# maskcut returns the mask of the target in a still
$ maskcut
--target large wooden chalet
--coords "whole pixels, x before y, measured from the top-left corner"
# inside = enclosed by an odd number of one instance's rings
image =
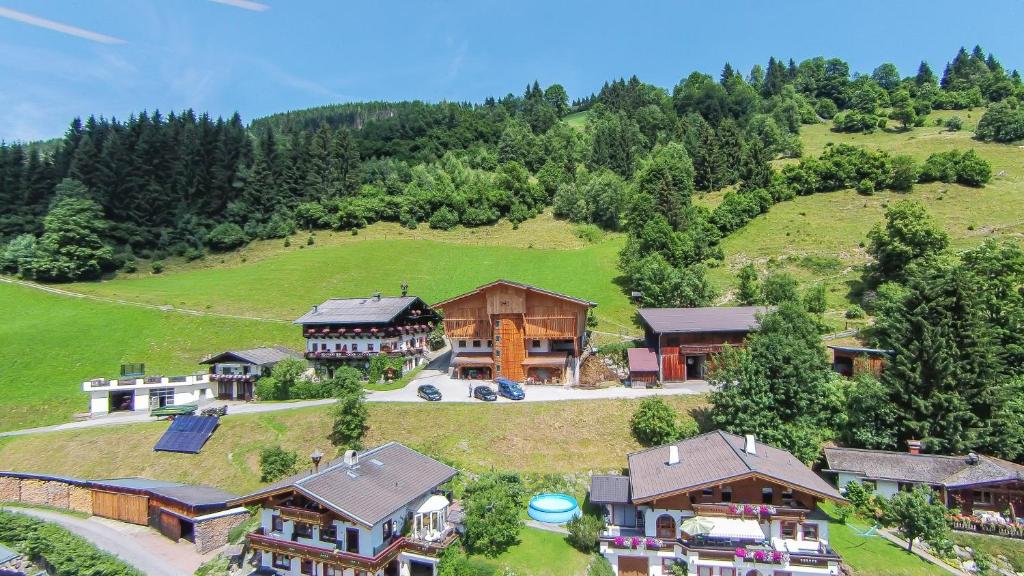
[[[629,475],[594,475],[591,482],[590,501],[604,510],[606,526],[600,537],[600,553],[606,557],[619,576],[669,576],[675,564],[685,564],[691,576],[833,576],[839,573],[840,556],[829,546],[829,519],[815,509],[820,501],[844,502],[838,491],[787,452],[758,442],[753,436],[742,437],[716,430],[703,435],[627,455]]]
[[[278,574],[322,576],[433,576],[440,553],[457,538],[450,517],[453,502],[438,488],[456,475],[456,470],[398,443],[393,442],[359,453],[348,451],[343,458],[324,464],[320,470],[301,474],[275,483],[259,491],[234,501],[233,505],[258,505],[262,507],[260,528],[248,535],[249,546],[258,553],[258,563],[262,570]]]
[[[366,298],[331,299],[316,306],[293,323],[301,325],[307,344],[305,354],[317,372],[331,377],[338,366],[346,365],[365,370],[373,356],[381,354],[404,358],[403,371],[407,371],[423,363],[429,350],[428,336],[439,320],[437,314],[421,299],[414,296],[384,297],[378,293]]]
[[[644,327],[647,352],[633,354],[630,358],[643,363],[643,367],[631,367],[631,372],[650,373],[650,364],[656,363],[658,370],[657,379],[663,382],[675,382],[689,380],[704,380],[707,371],[709,358],[718,353],[727,345],[741,345],[749,333],[759,327],[758,315],[766,311],[764,307],[706,307],[702,308],[644,308],[639,310],[639,315]]]
[[[443,312],[445,332],[451,341],[453,351],[451,363],[455,377],[488,379],[502,377],[517,381],[544,383],[560,383],[577,376],[579,355],[586,343],[586,322],[588,310],[597,305],[592,302],[528,285],[504,280],[498,280],[434,305]]]

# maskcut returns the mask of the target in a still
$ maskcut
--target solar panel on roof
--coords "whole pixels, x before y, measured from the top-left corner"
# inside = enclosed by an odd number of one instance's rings
[[[198,453],[219,424],[219,418],[214,416],[178,416],[171,423],[168,429],[154,447],[154,451],[161,451],[191,453]]]

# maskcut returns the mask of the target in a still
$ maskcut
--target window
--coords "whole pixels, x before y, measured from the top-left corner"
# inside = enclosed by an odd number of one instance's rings
[[[355,528],[346,528],[346,544],[345,548],[347,552],[359,554],[359,530]]]
[[[294,535],[298,537],[307,538],[312,538],[312,525],[302,522],[296,522],[294,526]]]
[[[497,364],[496,367],[496,372],[501,374],[502,370],[501,364]]]
[[[383,538],[387,539],[394,535],[395,529],[395,524],[394,520],[387,520],[383,525]]]
[[[784,539],[796,539],[797,523],[793,521],[783,521],[781,524],[781,537]]]
[[[541,341],[539,340],[534,339],[531,343],[531,347],[536,348],[540,348],[541,344]]]
[[[481,347],[481,340],[475,340],[471,343],[474,348],[478,348]]]
[[[705,497],[713,497],[714,493],[714,489],[712,488],[704,488],[702,491],[702,496]]]
[[[271,530],[275,532],[283,532],[283,519],[277,515],[273,515],[271,523]]]
[[[499,349],[494,352],[495,356],[500,358],[501,356],[501,350]]]
[[[790,489],[784,489],[781,495],[783,504],[787,506],[791,506],[793,502],[793,491]]]
[[[169,406],[174,404],[174,388],[155,388],[150,391],[150,395],[151,403],[155,397],[158,406],[162,407],[165,406]]]
[[[818,540],[818,524],[806,523],[801,525],[802,532],[802,536],[803,540],[809,540],[814,541]]]
[[[721,495],[721,502],[732,502],[732,491],[731,487],[727,486],[722,488]]]
[[[335,351],[340,351],[341,349],[341,344],[339,343],[335,343]]]
[[[281,569],[290,570],[291,566],[291,557],[281,554],[275,553],[272,556],[272,563],[273,567]]]
[[[697,576],[712,576],[713,572],[713,568],[706,566],[699,566],[698,569]]]
[[[872,480],[863,480],[862,483],[867,491],[872,492],[877,492],[877,485],[876,481]]]
[[[367,346],[367,351],[369,352],[373,352],[374,350],[374,343],[368,343]]]
[[[762,490],[762,503],[767,504],[773,504],[773,488],[769,487],[763,487]]]
[[[326,351],[327,349],[327,345],[326,343],[322,343],[320,344],[321,348],[321,351]]]
[[[989,491],[973,491],[973,497],[974,503],[981,504],[992,504],[992,493]]]
[[[458,347],[463,348],[467,347],[467,341],[465,340],[459,340],[458,343]]]
[[[490,348],[491,346],[492,348],[492,340],[487,340],[486,346]]]
[[[343,576],[343,568],[340,568],[328,565],[325,565],[324,570],[324,576]]]
[[[495,336],[495,342],[501,343],[501,336],[500,334]]]
[[[306,575],[314,575],[314,564],[312,560],[308,559],[303,559],[300,563],[300,573]]]
[[[658,538],[665,539],[676,539],[676,524],[674,518],[671,516],[666,514],[658,517],[656,521],[656,534]]]
[[[662,574],[667,575],[672,574],[672,568],[677,562],[677,560],[673,558],[662,558]]]
[[[913,490],[913,483],[898,482],[898,490],[904,492],[909,492]]]
[[[719,572],[720,576],[735,576],[735,569],[730,567],[730,568],[723,567],[722,569],[721,567]]]
[[[337,540],[337,527],[333,522],[326,527],[322,527],[320,531],[320,540],[327,542],[333,542]]]
[[[353,352],[357,352],[359,348],[358,343],[353,342],[352,346],[352,350]]]
[[[500,319],[496,319],[494,323],[494,327],[496,330],[501,328],[501,321]]]

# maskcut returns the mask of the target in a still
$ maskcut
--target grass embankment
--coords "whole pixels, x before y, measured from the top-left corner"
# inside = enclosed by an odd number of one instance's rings
[[[957,545],[970,547],[975,550],[983,552],[993,557],[998,556],[1005,557],[1016,572],[1024,572],[1024,541],[1001,537],[978,534],[972,534],[953,531],[953,540]]]
[[[778,204],[724,240],[725,264],[711,271],[712,281],[725,292],[734,288],[736,271],[746,263],[753,262],[763,271],[776,265],[792,273],[805,284],[825,282],[829,291],[829,304],[835,319],[846,307],[850,287],[859,279],[860,269],[869,259],[865,250],[867,230],[883,219],[886,206],[899,199],[912,198],[921,201],[949,234],[954,248],[969,248],[991,237],[1019,237],[1024,231],[1024,151],[1012,145],[984,143],[974,140],[972,131],[982,113],[981,108],[973,111],[937,112],[929,116],[927,126],[907,131],[880,131],[870,134],[846,134],[831,132],[829,123],[801,127],[805,156],[818,156],[828,143],[847,143],[912,156],[920,162],[934,152],[973,148],[993,166],[993,180],[983,188],[970,188],[954,184],[934,183],[916,185],[910,193],[879,192],[868,197],[849,190],[806,196]],[[948,132],[934,124],[935,118],[958,115],[965,120],[965,129],[959,132]],[[713,206],[720,198],[721,192],[705,196],[700,202]]]
[[[493,469],[543,473],[572,473],[621,470],[625,465],[625,454],[639,448],[629,430],[629,420],[638,400],[596,400],[514,404],[370,403],[370,428],[365,442],[368,447],[395,440],[471,472]],[[199,455],[154,452],[152,448],[167,427],[166,421],[15,437],[0,440],[0,459],[4,468],[28,472],[52,473],[84,478],[138,476],[212,485],[240,493],[259,488],[259,450],[274,443],[299,452],[301,464],[315,448],[330,449],[326,436],[331,423],[326,406],[260,414],[227,416]],[[681,414],[704,405],[703,396],[666,397]]]
[[[829,544],[843,559],[856,575],[901,576],[948,576],[948,572],[876,534],[865,536],[861,535],[870,528],[871,524],[856,518],[851,518],[846,525],[831,519],[829,525]],[[832,507],[826,504],[820,507],[827,514],[835,518]]]
[[[285,324],[195,316],[55,295],[22,286],[0,283],[0,366],[0,431],[65,422],[75,413],[88,411],[88,397],[80,390],[83,380],[98,377],[117,377],[120,362],[145,362],[148,374],[185,374],[201,369],[197,363],[204,356],[222,350],[268,344],[302,345],[300,335],[295,327]]]

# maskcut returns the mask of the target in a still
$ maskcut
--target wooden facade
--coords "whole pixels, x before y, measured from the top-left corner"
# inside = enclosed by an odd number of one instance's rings
[[[140,525],[147,525],[149,521],[149,496],[117,492],[113,492],[93,489],[92,494],[92,514],[97,516]]]
[[[659,496],[648,501],[635,500],[635,503],[644,503],[659,509],[700,511],[705,515],[711,511],[709,506],[730,502],[735,503],[766,504],[779,507],[790,515],[798,516],[802,519],[809,511],[815,509],[820,497],[800,488],[756,474],[751,474],[742,477],[721,480],[711,484],[691,487],[672,494]]]
[[[487,341],[494,368],[493,376],[519,381],[529,380],[533,374],[557,370],[562,378],[574,359],[578,358],[585,343],[587,310],[595,305],[587,301],[521,284],[500,280],[433,306],[443,312],[446,335],[453,341],[454,356],[458,357],[462,350],[454,344],[460,341]],[[535,345],[544,342],[543,349]]]
[[[663,381],[703,380],[706,374],[712,367],[713,355],[720,353],[725,345],[742,346],[747,333],[728,332],[724,333],[703,332],[699,333],[667,334],[656,335],[660,352],[662,376]]]
[[[870,374],[877,378],[881,376],[889,359],[891,351],[864,348],[837,346],[829,346],[832,356],[832,362],[833,370],[841,375],[853,378],[861,374]]]

